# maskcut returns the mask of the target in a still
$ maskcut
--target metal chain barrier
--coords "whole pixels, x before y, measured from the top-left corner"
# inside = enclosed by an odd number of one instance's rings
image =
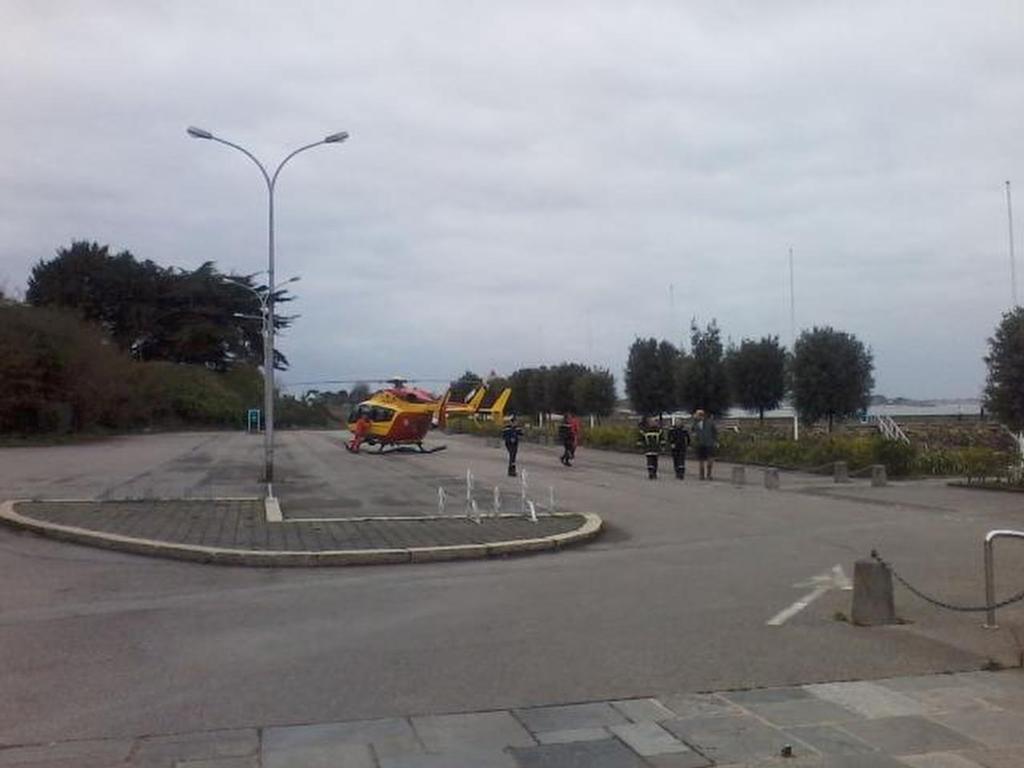
[[[927,602],[944,609],[959,612],[989,612],[1012,604],[1024,600],[1024,589],[1010,597],[991,605],[975,606],[966,606],[951,604],[927,595],[912,585],[895,570],[891,564],[886,561],[873,549],[870,554],[872,558],[878,562],[890,572],[895,579],[913,594]]]

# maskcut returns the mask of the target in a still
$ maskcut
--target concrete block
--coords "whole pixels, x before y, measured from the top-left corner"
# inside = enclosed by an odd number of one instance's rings
[[[871,485],[874,487],[882,487],[887,485],[887,471],[885,465],[879,465],[872,465]]]
[[[777,490],[780,486],[779,473],[777,469],[764,469],[764,487],[771,490]]]
[[[745,485],[746,481],[745,471],[745,467],[741,466],[733,466],[731,472],[732,483],[737,486]]]
[[[855,562],[851,617],[854,624],[864,626],[891,624],[896,622],[892,576],[889,570],[880,563],[872,559],[862,559]]]
[[[849,476],[848,463],[844,461],[836,461],[833,465],[833,478],[835,483],[849,483]]]

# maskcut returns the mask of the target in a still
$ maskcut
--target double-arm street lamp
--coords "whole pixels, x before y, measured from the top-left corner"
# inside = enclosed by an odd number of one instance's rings
[[[264,479],[268,484],[268,496],[273,494],[269,484],[273,482],[274,422],[274,311],[275,241],[274,218],[274,193],[278,176],[285,165],[297,154],[321,145],[341,143],[349,138],[349,134],[343,131],[329,135],[319,141],[300,147],[289,154],[280,162],[271,175],[266,168],[250,151],[235,143],[221,138],[206,130],[191,126],[187,130],[188,135],[194,138],[212,140],[238,150],[248,157],[259,169],[266,183],[268,194],[268,281],[269,290],[265,302],[261,300],[265,319],[264,344],[264,403],[265,419],[264,442],[265,466]]]

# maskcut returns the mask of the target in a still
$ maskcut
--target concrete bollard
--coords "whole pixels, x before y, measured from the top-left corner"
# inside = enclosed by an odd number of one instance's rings
[[[887,485],[887,471],[885,465],[873,465],[872,468],[871,485],[874,487],[881,487]]]
[[[875,559],[862,559],[855,562],[851,619],[853,624],[861,626],[876,626],[896,623],[892,576],[889,570]]]
[[[764,487],[768,489],[777,490],[780,486],[780,482],[778,469],[771,468],[771,469],[764,469]]]
[[[844,461],[836,461],[833,465],[833,475],[835,483],[848,483],[849,481],[848,463]]]
[[[733,466],[731,472],[732,483],[737,486],[742,486],[746,484],[745,467],[741,466]]]

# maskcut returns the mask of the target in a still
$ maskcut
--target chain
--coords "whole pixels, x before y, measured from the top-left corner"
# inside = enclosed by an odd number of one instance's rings
[[[871,556],[891,573],[897,580],[901,584],[916,596],[938,607],[957,612],[985,612],[998,609],[1020,601],[1024,599],[1024,589],[1012,596],[989,606],[965,606],[952,604],[939,600],[924,593],[912,585],[895,570],[892,565],[883,559],[875,550],[871,550]]]

